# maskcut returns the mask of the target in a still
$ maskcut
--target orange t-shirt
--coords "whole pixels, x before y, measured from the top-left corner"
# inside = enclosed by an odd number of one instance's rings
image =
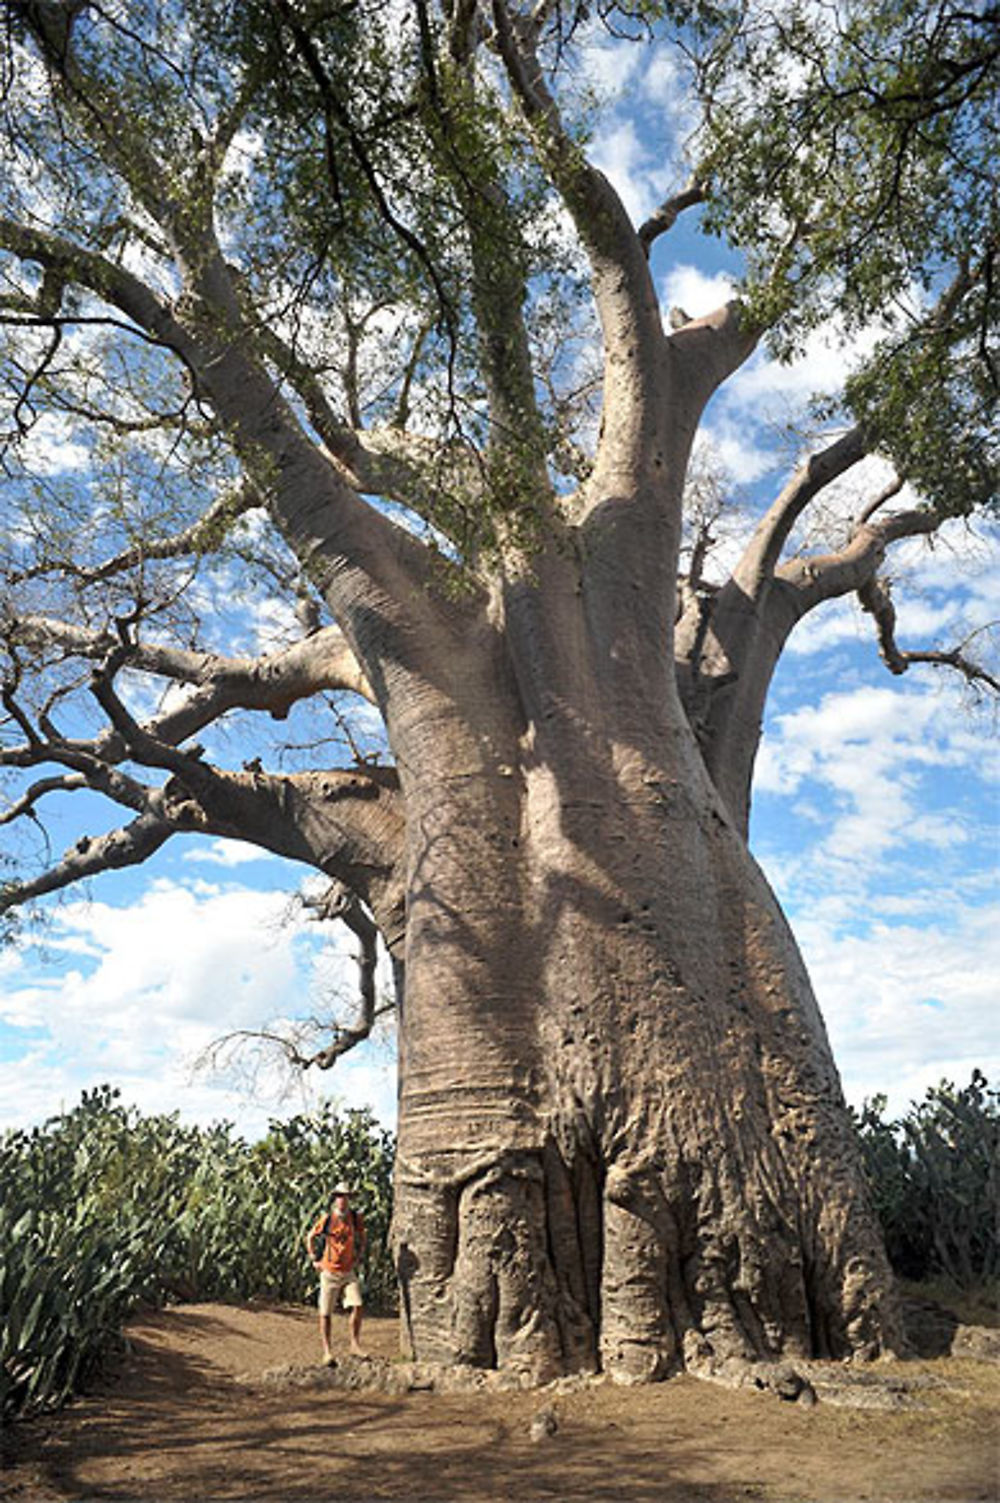
[[[353,1271],[358,1244],[363,1242],[365,1234],[364,1221],[359,1213],[351,1212],[343,1219],[331,1212],[329,1230],[326,1238],[324,1255],[320,1262],[320,1269],[332,1274],[347,1274]],[[310,1238],[323,1231],[327,1218],[325,1214],[318,1218],[311,1231]]]

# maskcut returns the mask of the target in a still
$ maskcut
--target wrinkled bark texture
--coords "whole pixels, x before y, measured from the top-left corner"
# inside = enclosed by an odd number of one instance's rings
[[[673,683],[661,670],[645,602],[601,587],[565,559],[540,565],[544,578],[502,600],[504,638],[470,649],[401,739],[401,775],[409,813],[407,988],[401,1020],[400,1138],[395,1232],[407,1335],[419,1359],[517,1368],[539,1381],[572,1371],[607,1370],[628,1380],[656,1379],[680,1368],[708,1371],[735,1357],[874,1355],[897,1340],[891,1283],[822,1021],[797,949],[777,904],[707,773]]]
[[[324,872],[367,905],[407,978],[400,1016],[399,1158],[395,1234],[407,1332],[418,1359],[516,1368],[537,1380],[600,1368],[635,1380],[777,1354],[873,1354],[897,1341],[891,1283],[823,1025],[792,936],[746,844],[750,781],[769,678],[788,632],[818,600],[870,585],[887,543],[938,524],[925,513],[873,521],[871,506],[839,555],[780,564],[781,548],[809,498],[866,452],[861,432],[845,434],[796,474],[762,520],[732,581],[709,591],[693,569],[679,621],[675,607],[684,480],[694,436],[711,395],[749,358],[758,336],[736,302],[664,330],[649,247],[703,191],[694,182],[636,232],[617,193],[564,126],[537,48],[548,6],[529,13],[496,1],[446,12],[450,62],[412,90],[433,106],[427,162],[467,222],[474,325],[490,430],[482,453],[397,431],[344,428],[316,370],[253,307],[255,279],[232,267],[215,231],[219,141],[169,169],[104,83],[72,31],[81,7],[17,6],[71,127],[162,233],[160,274],[148,284],[108,252],[103,222],[90,246],[0,217],[3,252],[93,296],[178,360],[244,470],[243,509],[260,502],[336,625],[263,660],[222,659],[150,643],[131,617],[106,631],[24,615],[3,627],[17,652],[38,642],[97,663],[92,690],[109,724],[98,740],[77,746],[31,720],[7,685],[4,704],[25,738],[0,760],[23,771],[53,763],[61,776],[28,790],[19,812],[30,815],[46,788],[89,786],[138,815],[126,829],[80,846],[40,880],[0,894],[6,906],[146,857],[177,830],[236,835]],[[577,228],[605,351],[602,416],[592,464],[574,497],[553,488],[526,307],[518,172],[474,147],[475,49],[489,37],[520,113],[516,127]],[[272,775],[253,763],[226,773],[181,744],[235,707],[285,716],[300,699],[342,689],[363,695],[382,715],[396,765]],[[451,548],[432,548],[368,498],[395,500],[447,537],[449,508],[435,505],[446,471],[469,516],[490,512],[486,547],[457,520]],[[127,665],[190,686],[190,694],[140,727],[116,696],[114,674]],[[278,5],[321,114],[337,95],[306,18]],[[197,522],[153,549],[159,559],[198,551],[218,529],[218,496]],[[66,576],[89,587],[142,560],[132,547],[83,574],[68,562]],[[407,393],[423,335],[383,384]],[[122,770],[130,761],[171,775],[143,785]],[[372,166],[372,207],[397,224]],[[421,301],[405,263],[399,296]]]

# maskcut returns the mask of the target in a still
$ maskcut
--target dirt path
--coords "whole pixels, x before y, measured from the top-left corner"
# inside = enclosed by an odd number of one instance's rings
[[[361,1367],[344,1361],[337,1378],[316,1367],[315,1316],[307,1310],[199,1305],[163,1311],[132,1327],[132,1356],[105,1389],[52,1418],[10,1427],[4,1437],[3,1503],[55,1503],[66,1499],[219,1500],[439,1500],[663,1500],[667,1503],[734,1503],[747,1498],[776,1503],[909,1503],[913,1500],[992,1500],[1000,1497],[999,1451],[1000,1367],[969,1358],[943,1358],[877,1368],[879,1383],[860,1398],[891,1407],[862,1410],[821,1399],[813,1408],[748,1390],[732,1391],[687,1378],[641,1389],[601,1382],[557,1393],[342,1390],[334,1382],[361,1381]],[[395,1322],[368,1321],[365,1332],[373,1372],[398,1385],[406,1372],[393,1362],[397,1346]]]

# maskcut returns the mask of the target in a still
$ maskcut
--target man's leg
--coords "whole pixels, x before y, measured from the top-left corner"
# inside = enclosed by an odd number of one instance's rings
[[[359,1356],[367,1355],[361,1346],[360,1337],[363,1314],[363,1298],[360,1285],[356,1278],[351,1278],[346,1285],[343,1294],[344,1304],[348,1317],[351,1354]]]
[[[320,1287],[318,1304],[319,1314],[319,1322],[324,1362],[329,1365],[333,1364],[332,1338],[333,1318],[337,1291],[327,1273],[323,1271],[320,1276]]]
[[[363,1314],[363,1309],[360,1304],[351,1308],[349,1314],[350,1347],[352,1354],[362,1356],[366,1355],[360,1343],[360,1337]]]

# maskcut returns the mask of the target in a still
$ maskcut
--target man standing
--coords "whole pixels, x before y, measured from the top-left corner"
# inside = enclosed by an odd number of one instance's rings
[[[325,1365],[336,1365],[332,1350],[332,1315],[341,1299],[349,1316],[350,1352],[358,1356],[366,1356],[360,1344],[363,1303],[360,1282],[356,1270],[364,1253],[366,1234],[363,1218],[350,1205],[351,1187],[343,1182],[334,1187],[329,1213],[319,1217],[306,1236],[305,1245],[320,1276],[319,1319]]]

